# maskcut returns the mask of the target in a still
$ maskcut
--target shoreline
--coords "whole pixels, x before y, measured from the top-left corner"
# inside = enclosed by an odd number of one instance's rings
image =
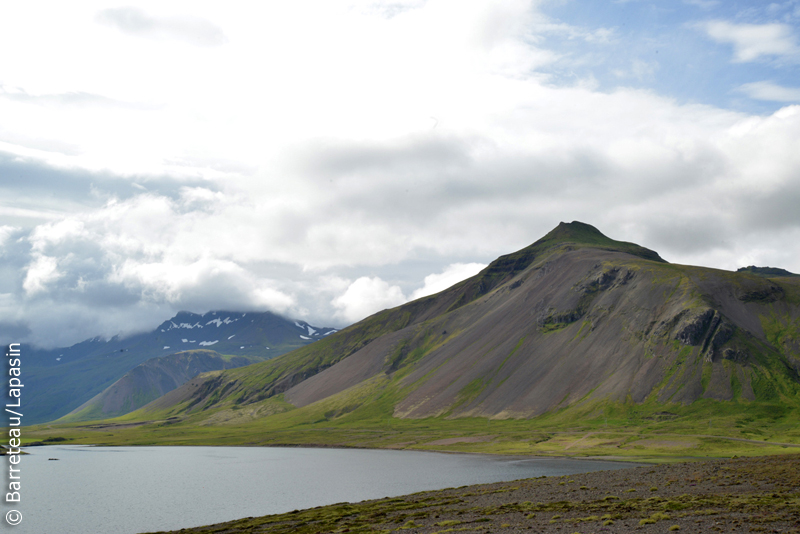
[[[588,456],[548,455],[534,454],[530,455],[466,451],[458,451],[442,449],[408,449],[352,446],[325,444],[272,444],[262,445],[258,444],[226,445],[192,444],[129,444],[123,445],[113,444],[71,443],[59,442],[53,443],[35,442],[22,446],[23,450],[28,447],[56,447],[60,446],[75,447],[206,447],[225,448],[229,447],[264,448],[295,448],[388,451],[480,456],[491,458],[514,460],[556,460],[561,459],[589,461],[604,461],[625,464],[638,464],[657,465],[661,462],[634,457],[616,456]],[[675,461],[699,461],[719,459],[724,459],[728,457],[675,457]]]
[[[747,533],[760,531],[800,533],[800,454],[712,460],[632,467],[623,469],[468,486],[354,503],[343,503],[280,514],[256,517],[169,532],[189,534],[231,534],[245,532],[266,534],[356,532],[394,532],[428,534],[459,531],[468,533],[509,532],[534,532],[546,534],[642,532],[646,534],[666,531]]]
[[[535,459],[560,459],[614,462],[624,464],[656,465],[724,460],[740,457],[736,455],[702,456],[671,456],[667,455],[659,456],[589,455],[585,456],[564,454],[513,454],[498,452],[461,451],[457,450],[381,447],[320,443],[246,444],[229,444],[220,445],[200,443],[186,443],[166,444],[162,443],[148,444],[114,444],[92,443],[71,443],[62,441],[49,443],[38,441],[21,446],[22,451],[28,447],[69,446],[104,447],[234,447],[293,448],[359,450],[422,452],[444,454],[471,455],[495,458],[526,460]],[[787,453],[766,456],[781,456],[799,453]],[[756,458],[765,456],[744,455],[740,456]]]
[[[77,425],[34,425],[26,428],[24,446],[54,443],[81,443],[104,445],[164,445],[255,446],[419,450],[453,453],[611,459],[626,462],[657,463],[739,456],[755,456],[789,454],[800,449],[800,443],[792,443],[794,435],[777,434],[768,439],[754,439],[726,431],[715,434],[682,427],[677,429],[642,427],[553,429],[549,428],[521,428],[517,421],[505,421],[488,432],[485,427],[477,428],[473,421],[445,422],[417,427],[414,421],[397,421],[398,428],[362,428],[357,426],[333,427],[313,425],[309,428],[256,428],[251,425],[217,428],[187,424],[180,428],[174,427],[165,420],[153,419],[139,422],[90,422]]]

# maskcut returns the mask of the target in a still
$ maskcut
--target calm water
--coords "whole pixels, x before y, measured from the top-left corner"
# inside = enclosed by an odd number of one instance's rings
[[[107,447],[52,446],[29,448],[21,464],[22,502],[15,506],[4,503],[1,532],[40,534],[128,534],[158,530],[177,529],[346,501],[352,502],[435,489],[548,475],[558,475],[630,467],[622,463],[560,459],[525,459],[407,451],[239,447]],[[13,507],[22,513],[22,522],[14,527],[7,526],[4,516]]]

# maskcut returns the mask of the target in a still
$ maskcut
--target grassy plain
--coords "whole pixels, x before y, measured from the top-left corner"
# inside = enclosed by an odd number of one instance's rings
[[[26,428],[24,434],[27,443],[36,442],[79,444],[114,445],[198,445],[307,446],[408,449],[519,455],[593,457],[600,456],[641,461],[662,462],[693,458],[769,455],[800,451],[800,416],[797,409],[781,404],[724,402],[705,400],[688,405],[632,404],[579,405],[531,419],[444,418],[400,419],[387,416],[389,400],[379,397],[351,412],[342,413],[342,408],[319,403],[294,410],[277,398],[260,405],[257,413],[245,413],[248,407],[209,414],[204,412],[184,418],[156,418],[142,422],[130,416],[98,422],[40,425]],[[266,409],[274,413],[263,418]]]

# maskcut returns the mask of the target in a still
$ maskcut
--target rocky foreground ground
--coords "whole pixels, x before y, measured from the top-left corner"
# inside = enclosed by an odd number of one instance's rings
[[[453,532],[476,533],[496,532],[579,533],[658,533],[675,531],[697,533],[729,533],[769,532],[800,533],[800,454],[658,465],[558,477],[547,477],[450,489],[350,504],[345,503],[276,515],[244,519],[215,525],[179,530],[183,533],[293,533],[386,532],[419,533]]]

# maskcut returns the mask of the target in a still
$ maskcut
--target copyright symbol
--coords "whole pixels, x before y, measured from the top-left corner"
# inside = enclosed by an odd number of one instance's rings
[[[8,524],[13,526],[17,525],[21,522],[22,518],[21,513],[15,510],[11,510],[6,513],[6,520]]]

